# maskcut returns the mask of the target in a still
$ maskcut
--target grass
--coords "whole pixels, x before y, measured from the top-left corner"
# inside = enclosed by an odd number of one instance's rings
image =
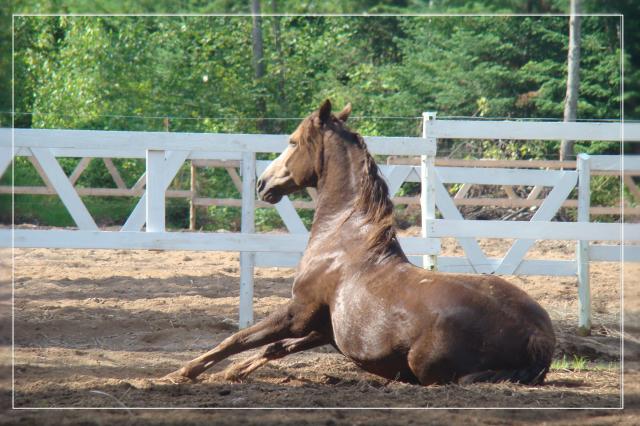
[[[560,370],[581,371],[585,370],[588,362],[586,358],[574,355],[573,358],[568,358],[565,354],[561,359],[557,359],[552,362],[551,366],[551,370]]]
[[[30,223],[45,226],[75,226],[75,222],[62,202],[57,196],[49,195],[15,195],[15,224]],[[133,209],[137,202],[137,198],[123,197],[88,197],[81,197],[89,212],[98,224],[108,226],[123,223]],[[11,223],[11,212],[12,204],[10,195],[0,195],[0,223]],[[169,216],[175,207],[172,199],[167,204],[167,211]],[[188,216],[188,206],[185,210]]]
[[[569,359],[565,354],[561,359],[557,359],[552,362],[550,369],[553,371],[572,371],[576,372],[590,370],[609,370],[615,367],[614,363],[610,362],[609,363],[599,362],[589,362],[586,358],[575,355]]]

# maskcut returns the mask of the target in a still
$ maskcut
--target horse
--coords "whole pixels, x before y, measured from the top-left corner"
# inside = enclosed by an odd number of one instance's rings
[[[335,116],[327,99],[319,108],[303,120],[290,137],[288,147],[268,166],[256,184],[259,198],[273,205],[292,192],[308,187],[317,189],[317,206],[307,247],[297,268],[290,301],[261,321],[228,337],[217,346],[165,377],[171,380],[193,380],[207,369],[233,354],[268,345],[256,355],[233,365],[224,372],[227,379],[241,380],[268,361],[330,343],[342,354],[364,370],[387,379],[422,385],[505,381],[535,385],[542,383],[550,367],[555,344],[555,336],[548,313],[522,290],[497,276],[441,273],[418,268],[408,261],[397,239],[388,188],[361,136],[345,126],[351,111],[351,103]]]

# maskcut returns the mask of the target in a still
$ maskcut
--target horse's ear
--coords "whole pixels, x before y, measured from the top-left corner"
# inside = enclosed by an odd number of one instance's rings
[[[319,109],[318,117],[319,117],[321,124],[325,124],[329,122],[331,115],[331,110],[332,106],[330,101],[327,98],[322,104]]]
[[[336,117],[340,120],[344,122],[346,122],[348,119],[352,111],[352,107],[351,103],[348,103],[343,109],[342,111],[338,113]]]

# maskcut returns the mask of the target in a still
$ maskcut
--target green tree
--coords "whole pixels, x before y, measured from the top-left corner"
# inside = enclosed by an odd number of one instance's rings
[[[364,134],[419,135],[421,111],[434,109],[442,116],[561,118],[566,81],[567,17],[306,17],[302,16],[266,17],[262,20],[264,76],[254,79],[250,17],[16,17],[15,48],[17,126],[125,130],[164,130],[167,116],[170,131],[245,132],[289,132],[327,96],[338,106],[350,101],[354,104],[353,126]],[[579,118],[614,118],[619,117],[619,19],[615,17],[584,18]],[[381,2],[364,1],[313,3],[287,1],[263,2],[263,9],[297,12],[438,12],[445,11],[554,12],[566,10],[567,1],[531,1],[520,7],[518,2],[410,1]],[[249,12],[249,3],[188,1],[132,2],[99,1],[89,2],[25,1],[15,8],[40,12],[138,12],[149,6],[151,11]],[[485,144],[477,154],[537,157],[557,152],[557,142],[529,146]],[[207,172],[203,191],[215,196],[229,196],[235,192],[224,172]],[[134,179],[142,167],[134,161],[116,164],[127,179]],[[87,183],[110,179],[103,169],[93,163],[87,173]],[[235,213],[233,209],[212,209],[212,221],[227,222]],[[578,145],[577,149],[600,153],[614,150],[615,144]],[[638,94],[632,90],[625,100],[632,105]],[[2,101],[8,111],[12,100],[3,93]],[[636,59],[628,55],[625,60],[631,64]],[[585,1],[585,9],[597,7]]]

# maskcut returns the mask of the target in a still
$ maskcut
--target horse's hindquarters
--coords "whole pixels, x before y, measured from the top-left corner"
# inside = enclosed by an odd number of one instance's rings
[[[437,319],[416,341],[409,354],[409,363],[414,373],[423,384],[457,381],[464,376],[472,376],[474,381],[510,381],[526,383],[535,383],[541,381],[549,368],[555,344],[555,338],[548,314],[523,291],[497,277],[460,276],[445,277],[441,285],[436,284],[428,305],[437,315]]]
[[[534,382],[544,376],[550,364],[555,342],[550,320],[546,312],[522,290],[497,277],[435,274],[417,268],[395,276],[394,286],[384,285],[383,281],[372,276],[367,280],[345,283],[338,288],[331,312],[333,330],[336,343],[341,352],[369,372],[392,379],[400,376],[405,381],[418,381],[423,384],[454,382],[465,376],[476,374],[474,380],[494,381],[503,380]]]

